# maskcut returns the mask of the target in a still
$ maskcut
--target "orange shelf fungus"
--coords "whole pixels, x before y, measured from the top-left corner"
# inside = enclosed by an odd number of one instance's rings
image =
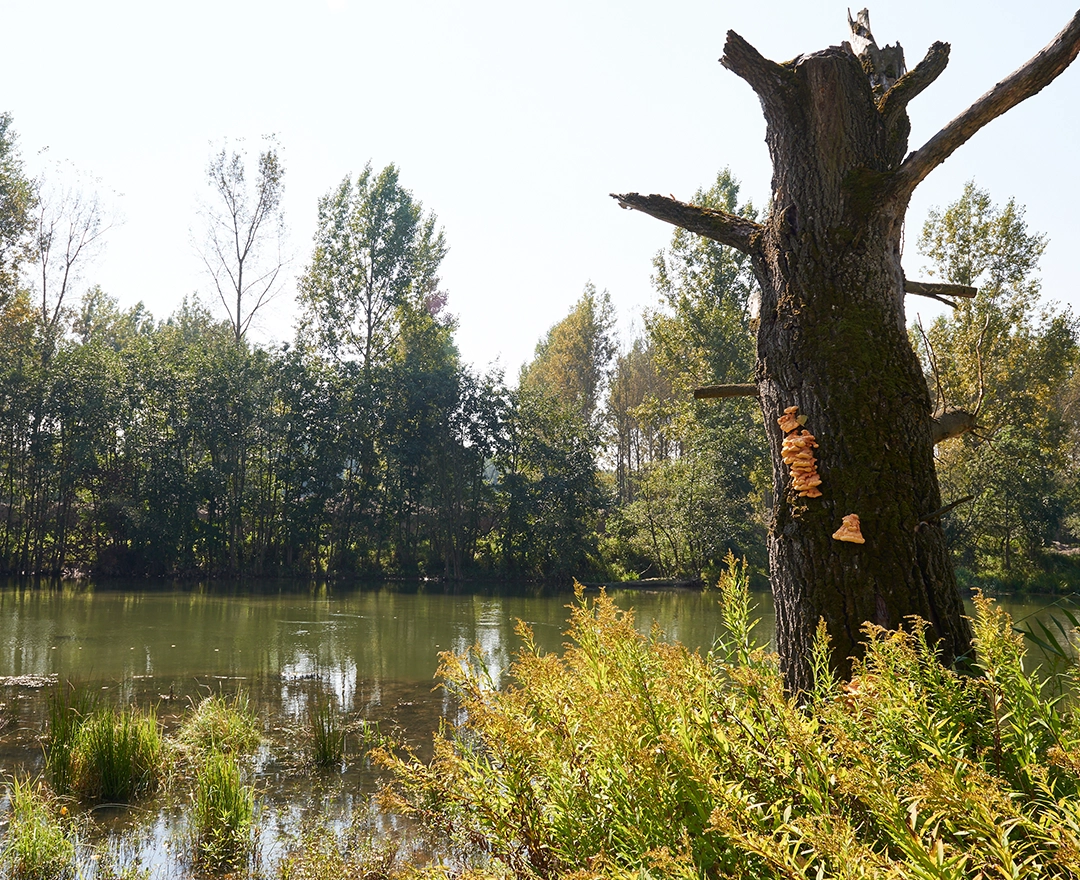
[[[794,430],[800,427],[801,425],[796,414],[798,410],[798,406],[790,406],[785,409],[784,414],[777,421],[782,430],[786,433]]]
[[[822,494],[818,488],[822,482],[816,468],[816,459],[812,450],[818,446],[814,436],[807,430],[790,432],[784,439],[781,451],[782,460],[788,465],[795,490],[801,497],[818,498]]]
[[[777,421],[783,431],[786,433],[793,431],[806,424],[808,418],[804,415],[798,415],[798,406],[790,406],[785,409],[784,414]]]
[[[843,517],[841,527],[831,536],[835,540],[860,544],[864,544],[865,540],[861,533],[859,516],[853,513]]]

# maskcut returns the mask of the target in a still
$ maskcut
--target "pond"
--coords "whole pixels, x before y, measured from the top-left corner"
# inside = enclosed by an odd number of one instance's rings
[[[264,823],[264,833],[301,820],[307,808],[337,820],[368,804],[380,783],[379,773],[365,760],[353,759],[342,773],[329,776],[299,772],[296,745],[309,700],[329,697],[339,710],[410,743],[424,756],[441,718],[454,715],[455,707],[434,680],[439,653],[481,646],[497,682],[504,677],[521,642],[514,629],[520,619],[530,626],[541,649],[554,652],[562,646],[571,594],[518,590],[446,592],[441,589],[264,587],[255,593],[235,587],[149,588],[145,585],[97,583],[43,588],[0,585],[0,776],[41,771],[46,692],[51,682],[75,680],[115,703],[155,707],[167,732],[200,699],[211,692],[246,693],[262,717],[268,740],[255,765],[263,815],[276,817]],[[609,593],[621,608],[633,608],[642,633],[657,625],[667,637],[701,649],[712,645],[720,627],[716,592],[614,589]],[[163,803],[109,812],[103,833],[137,829],[141,860],[160,876],[175,876],[168,867],[170,845],[183,821],[177,804]],[[771,599],[757,593],[760,638],[767,641],[772,635]],[[1047,605],[1047,601],[1002,602],[1017,619]],[[394,819],[372,812],[372,822],[393,834]]]

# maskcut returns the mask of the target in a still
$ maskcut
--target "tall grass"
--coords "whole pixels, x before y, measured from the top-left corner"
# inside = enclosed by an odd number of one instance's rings
[[[317,694],[308,705],[307,714],[307,730],[309,746],[309,759],[316,767],[327,768],[341,765],[344,761],[346,746],[346,726],[332,699],[324,694]]]
[[[251,706],[246,693],[238,692],[230,698],[217,693],[205,697],[183,724],[178,735],[179,740],[204,755],[212,751],[239,754],[248,754],[257,748],[261,740],[261,732],[258,718]]]
[[[13,880],[66,880],[75,876],[75,846],[54,814],[54,806],[42,783],[10,778],[6,784],[10,805],[10,815],[7,829],[0,844],[0,875]]]
[[[85,800],[127,801],[153,790],[163,771],[164,746],[154,710],[142,712],[133,708],[116,709],[107,708],[94,711],[80,726],[76,736],[72,767],[72,789]]]
[[[493,689],[481,655],[443,656],[440,674],[464,707],[465,726],[440,732],[429,763],[404,750],[380,754],[397,778],[388,802],[444,837],[457,860],[488,876],[546,877],[954,878],[1080,875],[1080,727],[1068,703],[1049,698],[1046,682],[1023,671],[1024,644],[1001,609],[979,596],[973,621],[981,675],[965,677],[941,666],[918,623],[905,633],[866,627],[867,650],[849,682],[834,681],[827,667],[828,645],[822,628],[814,652],[816,688],[799,703],[785,695],[777,658],[754,641],[744,571],[732,561],[722,584],[725,631],[708,655],[637,632],[631,613],[620,612],[604,594],[591,602],[578,593],[563,654],[541,654],[526,626],[508,690]]]
[[[126,801],[146,793],[154,788],[163,772],[164,744],[154,711],[141,711],[134,708],[118,709],[98,706],[91,692],[85,686],[69,683],[59,686],[50,693],[47,710],[48,726],[45,754],[46,773],[55,792],[62,795],[73,795],[84,800],[103,800]]]
[[[213,871],[239,870],[247,864],[253,852],[252,834],[254,822],[254,788],[243,780],[241,769],[235,757],[211,750],[206,757],[197,774],[191,821],[193,857],[196,864]]]
[[[47,715],[48,733],[45,751],[45,763],[46,773],[55,791],[59,794],[70,794],[73,786],[73,763],[78,733],[84,721],[89,717],[96,705],[94,695],[85,685],[69,681],[58,685],[50,690],[47,703]]]

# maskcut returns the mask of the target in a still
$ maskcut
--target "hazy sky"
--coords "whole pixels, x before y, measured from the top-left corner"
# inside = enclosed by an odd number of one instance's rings
[[[5,4],[0,73],[0,111],[12,112],[25,161],[34,173],[61,159],[100,179],[100,191],[123,217],[83,280],[103,287],[126,307],[142,300],[161,319],[196,289],[210,302],[211,289],[192,246],[209,153],[227,137],[258,150],[262,133],[277,133],[286,165],[286,209],[296,276],[309,258],[318,197],[367,163],[399,165],[402,183],[439,218],[451,249],[441,272],[463,357],[481,367],[498,359],[512,378],[541,335],[565,314],[589,280],[612,294],[625,335],[640,324],[641,309],[656,305],[649,279],[653,254],[669,240],[672,228],[636,212],[620,211],[609,192],[658,192],[686,199],[728,165],[758,206],[767,201],[770,172],[759,103],[747,84],[718,64],[727,29],[735,29],[769,58],[783,60],[846,40],[846,6],[813,0],[752,3],[723,0],[498,2],[315,0],[309,3],[190,0],[184,4],[17,0]],[[910,277],[923,277],[915,242],[929,206],[945,206],[971,177],[1000,203],[1012,196],[1027,207],[1030,226],[1051,239],[1043,264],[1044,296],[1080,310],[1075,256],[1080,244],[1080,61],[1042,92],[983,130],[920,186],[910,207],[905,266]],[[937,83],[911,104],[912,149],[1049,42],[1075,12],[1077,0],[1031,0],[1027,3],[890,0],[869,10],[878,43],[901,41],[912,67],[935,39],[952,43],[951,63]],[[256,340],[292,337],[292,285],[255,328]],[[908,297],[908,315],[935,313],[931,303]]]

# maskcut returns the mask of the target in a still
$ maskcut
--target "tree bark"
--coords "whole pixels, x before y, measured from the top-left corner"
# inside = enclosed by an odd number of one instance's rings
[[[907,159],[908,102],[933,82],[948,62],[948,45],[938,43],[914,70],[904,74],[901,48],[887,46],[891,75],[881,76],[868,53],[860,60],[847,43],[781,64],[766,59],[734,32],[729,32],[721,63],[748,82],[761,99],[774,171],[771,212],[762,224],[689,206],[660,196],[617,195],[620,203],[748,252],[762,292],[755,378],[772,456],[774,499],[768,538],[777,641],[788,689],[797,694],[813,686],[809,655],[819,618],[827,623],[835,672],[846,677],[862,647],[864,622],[897,629],[915,615],[927,622],[944,664],[970,656],[971,636],[940,522],[943,507],[934,466],[931,404],[926,383],[906,330],[901,244],[904,217],[913,187],[981,126],[1054,79],[1080,48],[1080,13],[1048,48]],[[784,431],[777,420],[794,405],[815,438],[820,498],[797,492],[783,454]],[[865,543],[840,542],[832,537],[845,515],[858,514]]]

